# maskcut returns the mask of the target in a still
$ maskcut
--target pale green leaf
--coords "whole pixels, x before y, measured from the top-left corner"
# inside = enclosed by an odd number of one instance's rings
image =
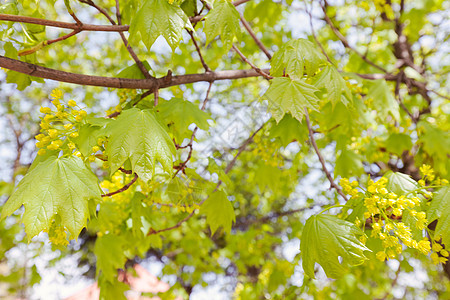
[[[386,141],[386,149],[388,152],[393,153],[400,157],[405,150],[408,150],[412,148],[412,145],[411,136],[403,133],[392,133],[388,138]]]
[[[327,62],[325,57],[315,46],[312,42],[304,39],[294,39],[283,45],[274,55],[271,61],[271,76],[281,76],[286,73],[289,77],[299,79],[303,77],[305,71],[307,75],[312,76],[318,70],[319,66]]]
[[[322,89],[322,88],[326,89],[329,100],[332,100],[333,106],[341,100],[344,104],[348,104],[348,100],[352,100],[352,94],[345,81],[339,72],[335,67],[331,66],[325,66],[319,74],[315,76],[314,80],[314,84],[317,88]],[[345,95],[345,98],[341,97]]]
[[[364,170],[362,162],[362,157],[358,154],[351,150],[343,149],[337,157],[336,162],[334,173],[335,178],[339,175],[347,178],[353,176],[357,176],[362,174]]]
[[[225,192],[221,191],[216,191],[212,194],[211,194],[201,207],[201,212],[206,215],[206,221],[209,226],[211,230],[211,234],[212,236],[221,226],[226,234],[231,231],[232,224],[235,220],[235,215],[233,207],[231,203],[226,196]]]
[[[301,124],[297,119],[292,118],[289,114],[285,114],[282,120],[278,123],[274,123],[270,130],[269,138],[279,138],[281,142],[282,146],[286,146],[290,143],[294,141],[302,142],[308,138],[308,130],[305,124]]]
[[[163,126],[157,119],[156,115],[150,110],[141,110],[133,108],[123,111],[117,119],[107,125],[106,130],[109,137],[106,153],[113,173],[129,159],[130,159],[132,170],[142,179],[146,181],[150,180],[155,172],[156,162],[160,162],[163,168],[166,172],[171,173],[173,165],[173,155],[175,152],[175,148],[166,130]]]
[[[215,37],[219,35],[224,45],[224,48],[229,49],[233,42],[234,37],[238,38],[240,35],[240,26],[239,24],[240,16],[234,5],[228,0],[216,0],[212,9],[208,13],[206,17],[205,26],[204,30],[206,35],[207,41],[206,43],[209,44]]]
[[[173,50],[178,46],[178,44],[182,37],[182,32],[185,26],[192,27],[187,16],[181,8],[175,5],[169,4],[167,0],[146,0],[143,4],[134,17],[130,26],[130,40],[134,41],[138,39],[138,34],[149,50],[157,38],[162,35]]]
[[[436,226],[435,232],[435,236],[442,236],[442,242],[446,245],[446,249],[450,247],[450,185],[442,188],[437,192],[435,194],[428,209],[427,214],[427,218],[429,223],[438,220]]]
[[[338,278],[347,272],[347,265],[353,266],[362,264],[367,259],[363,251],[371,251],[366,246],[359,241],[358,237],[364,233],[354,224],[331,215],[319,214],[311,217],[306,221],[302,235],[300,248],[301,252],[303,269],[308,277],[315,278],[314,269],[314,265],[316,262],[321,265],[328,277],[333,278]],[[342,263],[339,262],[339,257],[342,257]]]
[[[292,79],[285,77],[273,78],[269,88],[266,92],[263,97],[268,100],[269,104],[268,108],[271,113],[273,118],[278,122],[284,117],[285,113],[290,113],[295,118],[301,122],[306,109],[304,108],[317,109],[319,100],[315,94],[318,90],[313,86],[306,83],[304,81]]]
[[[419,186],[417,182],[413,180],[410,176],[397,172],[389,172],[384,175],[388,180],[388,184],[387,182],[386,187],[389,191],[396,193],[398,195],[405,195],[412,191],[416,190]]]
[[[57,214],[61,219],[61,225],[66,227],[73,237],[77,237],[80,232],[85,225],[89,216],[88,203],[88,199],[100,199],[101,191],[97,182],[97,178],[86,166],[80,158],[74,156],[57,158],[56,156],[50,156],[48,159],[36,165],[34,169],[27,173],[18,185],[15,191],[3,207],[2,214],[2,218],[10,215],[24,204],[25,210],[23,216],[23,220],[27,234],[30,239],[45,229],[49,228],[51,223]]]
[[[169,101],[165,101],[157,106],[161,119],[165,121],[169,128],[169,130],[174,136],[178,143],[182,143],[185,138],[191,138],[192,131],[187,128],[193,123],[201,129],[208,130],[209,126],[207,120],[211,118],[209,114],[201,110],[194,104],[188,101],[178,98],[174,98]]]
[[[399,120],[400,116],[399,111],[399,105],[385,80],[384,79],[380,79],[374,81],[371,87],[368,92],[367,97],[373,99],[374,108],[378,111],[380,118],[385,119],[389,113],[393,116],[395,120]]]
[[[94,248],[94,252],[96,256],[97,260],[96,265],[96,272],[98,276],[101,273],[104,278],[108,281],[112,282],[117,275],[117,270],[123,267],[126,261],[126,257],[124,251],[126,248],[127,242],[122,236],[118,236],[110,234],[108,234],[101,236],[97,237]]]

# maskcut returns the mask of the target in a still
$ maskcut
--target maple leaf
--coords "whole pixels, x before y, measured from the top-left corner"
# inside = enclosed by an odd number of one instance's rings
[[[332,66],[325,66],[319,74],[315,76],[314,80],[314,84],[318,89],[324,88],[326,89],[328,96],[332,102],[333,106],[341,100],[345,105],[348,104],[348,100],[352,100],[352,95],[350,89],[347,87],[346,82],[340,74],[337,69]],[[341,97],[345,95],[345,98]]]
[[[270,74],[275,77],[282,76],[286,73],[289,77],[299,79],[303,77],[304,71],[311,77],[318,69],[321,64],[325,64],[327,62],[325,56],[317,50],[313,43],[304,39],[294,39],[284,44],[274,55],[271,61],[271,70]]]
[[[308,84],[303,81],[284,77],[278,77],[273,79],[269,88],[263,96],[269,103],[268,109],[272,113],[272,117],[278,122],[282,119],[285,113],[289,113],[298,120],[301,121],[305,112],[305,108],[316,109],[318,106],[319,99],[315,94],[318,90],[313,86]]]
[[[188,126],[194,123],[201,129],[206,130],[210,127],[207,121],[211,116],[207,113],[201,110],[194,104],[188,101],[179,98],[175,98],[168,101],[158,104],[158,110],[162,119],[169,125],[169,131],[171,131],[177,141],[180,143],[186,138],[190,138],[193,132],[188,129]]]
[[[139,33],[142,40],[149,50],[157,38],[162,35],[173,50],[178,46],[178,44],[182,37],[182,32],[185,26],[192,28],[192,26],[187,16],[181,8],[175,5],[170,4],[165,0],[146,0],[136,14],[130,26],[130,40],[133,42],[137,40]]]
[[[212,236],[215,233],[219,227],[223,227],[224,232],[229,233],[231,230],[232,224],[235,220],[235,215],[233,207],[231,203],[226,196],[225,192],[221,191],[217,191],[210,195],[201,207],[201,212],[206,214],[206,221],[210,227]]]
[[[450,185],[442,188],[436,192],[428,210],[427,213],[428,224],[438,219],[436,226],[435,232],[435,236],[441,236],[442,240],[446,247],[446,248],[450,248]]]
[[[98,185],[96,176],[89,170],[81,159],[75,156],[65,157],[50,156],[50,157],[36,165],[32,170],[28,172],[18,185],[16,189],[4,206],[2,210],[1,218],[11,215],[15,211],[23,204],[25,208],[23,216],[23,221],[25,225],[25,229],[29,240],[38,234],[43,230],[49,228],[56,215],[60,217],[62,226],[67,228],[73,237],[77,237],[80,232],[85,225],[89,216],[88,203],[88,199],[100,199],[101,191]]]
[[[219,35],[226,49],[230,48],[233,42],[233,37],[240,37],[240,27],[239,23],[240,17],[239,13],[231,2],[226,0],[216,0],[212,9],[208,13],[206,17],[205,26],[204,30],[207,38],[207,44],[209,44],[215,37]]]
[[[333,278],[338,278],[344,274],[347,269],[347,265],[360,265],[367,259],[362,252],[371,250],[361,243],[357,237],[363,235],[363,232],[354,224],[330,215],[319,214],[311,217],[306,221],[302,235],[300,248],[301,252],[303,269],[309,277],[314,278],[314,266],[315,262],[319,263],[323,268],[328,277]],[[339,257],[342,257],[342,263],[339,262]]]
[[[126,110],[122,111],[118,118],[106,126],[106,131],[109,136],[108,144],[106,151],[111,168],[112,174],[130,158],[131,168],[141,179],[147,181],[151,179],[155,171],[156,161],[160,162],[164,170],[171,174],[174,160],[172,156],[175,152],[175,148],[171,139],[163,125],[158,120],[154,112],[148,109],[144,110],[140,110],[136,108]]]
[[[389,113],[398,121],[400,117],[399,110],[399,105],[395,99],[386,82],[384,79],[380,79],[374,81],[371,87],[368,92],[367,97],[373,99],[374,106],[377,110],[381,118],[386,118]]]

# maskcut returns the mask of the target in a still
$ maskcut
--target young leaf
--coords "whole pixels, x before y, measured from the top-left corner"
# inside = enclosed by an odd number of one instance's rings
[[[347,87],[346,82],[342,77],[336,68],[332,66],[326,66],[315,78],[314,85],[320,89],[325,88],[327,92],[329,99],[333,102],[333,108],[335,104],[342,100],[345,105],[349,102],[347,101],[352,99],[352,95],[350,89]],[[341,97],[345,95],[346,99]]]
[[[269,110],[272,114],[272,116],[278,123],[286,113],[290,113],[295,118],[300,121],[301,121],[305,113],[304,108],[317,109],[319,100],[315,94],[318,90],[313,86],[308,84],[303,81],[285,77],[273,78],[269,88],[266,92],[263,97],[269,101]]]
[[[386,141],[386,150],[399,156],[400,157],[404,151],[412,148],[412,145],[411,136],[403,133],[392,133]]]
[[[400,116],[399,111],[399,106],[392,93],[389,88],[389,87],[384,79],[378,79],[380,80],[375,80],[370,89],[366,97],[373,99],[374,107],[379,113],[380,118],[385,119],[389,113],[393,116],[395,120],[399,120]]]
[[[297,119],[292,118],[289,114],[285,114],[282,120],[278,124],[274,122],[274,123],[270,130],[269,138],[274,138],[278,137],[280,139],[282,146],[286,146],[294,141],[302,142],[308,138],[308,130],[305,124],[301,124]]]
[[[446,245],[446,249],[450,247],[450,186],[447,186],[440,189],[435,195],[433,199],[427,212],[427,218],[429,223],[433,222],[434,220],[438,220],[435,231],[435,236],[442,236],[442,242]]]
[[[166,101],[158,105],[158,110],[162,119],[169,125],[169,129],[173,134],[177,142],[181,143],[186,138],[191,138],[192,132],[188,128],[193,122],[201,129],[206,130],[210,127],[207,121],[211,116],[207,113],[201,110],[194,104],[188,101],[179,98],[175,98],[168,101]]]
[[[294,39],[296,40],[291,40],[282,46],[274,55],[271,61],[271,75],[277,77],[282,76],[285,74],[292,78],[299,79],[303,77],[304,71],[311,77],[318,69],[321,64],[325,64],[327,62],[325,56],[319,51],[317,49],[312,42],[304,39]]]
[[[137,40],[138,34],[149,50],[157,38],[162,35],[173,50],[178,46],[178,44],[182,37],[182,32],[185,26],[192,27],[187,16],[181,8],[175,5],[169,4],[167,0],[146,0],[132,21],[130,27],[130,40],[133,41]]]
[[[38,164],[34,169],[27,173],[18,185],[15,191],[3,207],[1,218],[11,215],[16,210],[23,204],[25,208],[23,216],[23,220],[29,240],[43,230],[48,229],[55,216],[59,215],[61,219],[61,226],[66,227],[73,237],[77,237],[80,232],[85,225],[89,216],[88,203],[89,198],[100,199],[101,191],[97,183],[97,178],[86,166],[80,158],[74,156],[57,158],[56,156],[50,156],[48,159]]]
[[[215,233],[219,227],[223,227],[224,232],[228,234],[231,230],[232,224],[235,220],[235,216],[233,207],[231,203],[226,196],[225,192],[221,191],[217,191],[212,194],[209,197],[201,207],[201,212],[206,215],[206,221],[210,227],[212,236]]]
[[[336,160],[334,175],[335,177],[339,175],[343,177],[357,176],[362,174],[364,170],[362,162],[361,163],[362,157],[353,151],[345,149],[342,149],[339,155]]]
[[[362,252],[370,250],[356,238],[364,233],[354,224],[331,215],[319,214],[311,217],[307,220],[302,235],[300,248],[301,252],[303,269],[309,277],[314,278],[314,266],[315,262],[319,263],[323,268],[327,276],[331,278],[338,278],[347,272],[347,265],[353,266],[362,264],[366,258]],[[343,260],[341,264],[339,261],[339,257]]]
[[[209,44],[215,37],[219,35],[224,45],[224,48],[229,49],[233,42],[234,37],[240,37],[240,27],[239,22],[240,16],[234,5],[230,1],[226,0],[215,0],[214,3],[214,7],[208,13],[206,17],[205,26],[204,30],[206,35],[207,41],[206,43]]]
[[[397,194],[398,195],[403,195],[408,193],[418,188],[419,186],[417,182],[413,180],[410,176],[397,172],[389,172],[385,174],[385,176],[388,180],[388,182],[386,186],[388,190],[393,192]]]
[[[156,161],[160,162],[164,170],[171,174],[173,165],[172,154],[175,153],[175,148],[165,128],[159,122],[155,114],[150,110],[140,110],[135,108],[122,111],[117,119],[107,125],[106,131],[109,136],[108,145],[106,151],[111,167],[111,174],[124,164],[127,159],[130,159],[132,170],[142,179],[146,181],[151,179],[155,171]]]
[[[96,262],[97,269],[96,271],[98,276],[101,273],[104,278],[108,281],[112,282],[117,274],[117,270],[123,267],[126,261],[126,257],[124,251],[127,242],[128,241],[121,236],[117,236],[109,234],[98,237],[95,243],[94,252],[97,258],[97,264]]]

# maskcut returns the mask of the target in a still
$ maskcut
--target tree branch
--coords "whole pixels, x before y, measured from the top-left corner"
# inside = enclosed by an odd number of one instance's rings
[[[228,70],[195,74],[190,74],[174,76],[167,76],[155,79],[134,79],[110,77],[94,76],[67,72],[48,68],[5,57],[0,55],[0,67],[25,74],[31,76],[63,82],[83,85],[116,88],[139,89],[148,89],[153,91],[157,87],[162,88],[205,81],[207,82],[230,79],[237,79],[262,76],[253,69],[243,70]],[[264,72],[270,72],[267,68]]]
[[[14,15],[4,14],[0,14],[0,21],[7,21],[34,24],[53,27],[76,30],[77,29],[84,31],[96,31],[119,32],[128,31],[130,26],[124,25],[101,25],[85,24],[69,23],[65,22],[42,19],[31,17]]]
[[[252,63],[237,47],[233,44],[232,48],[241,58],[241,59],[249,65],[257,72],[262,76],[268,80],[270,80],[274,78],[268,74],[264,72],[259,68]]]

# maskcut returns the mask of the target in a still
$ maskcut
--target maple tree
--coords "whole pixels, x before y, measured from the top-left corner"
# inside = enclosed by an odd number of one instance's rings
[[[0,263],[9,262],[9,272],[0,275],[12,292],[26,297],[42,274],[33,263],[12,260],[12,251],[26,248],[34,260],[41,258],[49,242],[59,259],[71,258],[80,264],[86,277],[99,281],[101,299],[124,299],[127,286],[118,280],[119,271],[142,261],[156,261],[163,266],[161,276],[172,275],[176,278],[169,291],[157,295],[164,299],[193,296],[202,286],[221,285],[225,297],[241,299],[356,298],[390,299],[401,297],[449,297],[450,198],[449,193],[450,166],[449,103],[447,77],[445,19],[448,3],[440,0],[315,1],[227,0],[54,0],[26,1],[6,0],[0,5],[2,88],[1,121],[8,125],[1,143],[14,158],[5,160],[1,180]],[[401,280],[420,271],[428,277],[416,285]]]

